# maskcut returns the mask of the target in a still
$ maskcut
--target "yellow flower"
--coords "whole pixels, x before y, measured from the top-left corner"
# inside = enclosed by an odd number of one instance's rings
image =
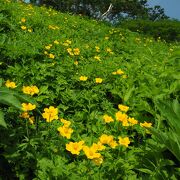
[[[35,109],[36,107],[37,106],[30,103],[22,103],[22,110],[25,111],[30,111]]]
[[[46,51],[44,51],[44,54],[47,55],[49,53]]]
[[[97,83],[102,83],[103,79],[99,78],[95,78],[96,83],[99,84]]]
[[[66,145],[66,150],[70,151],[73,155],[74,154],[79,155],[80,153],[80,152],[83,148],[84,141],[80,141],[78,142],[71,142],[67,144]]]
[[[58,119],[58,109],[53,107],[54,106],[50,106],[49,109],[47,108],[44,109],[44,113],[42,115],[44,119],[46,119],[47,122],[51,122],[53,120]]]
[[[87,158],[90,159],[100,158],[101,156],[101,154],[96,152],[96,149],[92,147],[85,146],[84,145],[83,150]]]
[[[127,119],[123,121],[122,122],[122,126],[130,126],[130,124],[129,124]]]
[[[125,74],[123,73],[125,72],[120,69],[119,69],[115,72],[119,75]]]
[[[5,84],[6,87],[11,88],[16,88],[17,87],[15,83],[16,82],[12,82],[9,80],[7,80]]]
[[[119,110],[124,111],[122,112],[127,112],[129,108],[130,107],[120,104],[118,106]]]
[[[69,44],[65,42],[62,44],[65,46],[69,46]]]
[[[169,51],[172,52],[173,52],[173,48],[170,48]]]
[[[58,46],[59,42],[59,41],[55,40],[54,43],[55,44],[57,44]]]
[[[39,90],[37,86],[23,86],[23,89],[22,90],[24,94],[28,94],[32,96],[35,94],[38,94],[39,92]]]
[[[31,28],[27,30],[29,31],[27,32],[30,32],[31,34],[32,30]]]
[[[103,162],[103,157],[101,155],[99,158],[95,158],[91,160],[97,165],[101,165]]]
[[[84,76],[80,76],[79,80],[81,81],[85,81],[89,78],[85,76]]]
[[[71,42],[70,40],[66,40],[63,44],[64,46],[68,46],[72,43]]]
[[[125,79],[129,76],[126,75],[122,75],[122,78]]]
[[[22,112],[24,113],[20,114],[20,117],[23,118],[28,119],[30,117],[28,113],[29,112]]]
[[[68,139],[72,138],[71,137],[72,132],[73,134],[73,129],[71,128],[65,127],[67,126],[61,126],[63,127],[59,127],[58,130],[61,135],[62,136],[67,138]]]
[[[21,26],[22,31],[23,30],[26,30],[28,28],[25,26]]]
[[[74,61],[74,64],[77,65],[78,65],[78,61]]]
[[[105,149],[106,147],[100,142],[96,143],[93,143],[93,145],[91,147],[97,151],[101,151]]]
[[[46,50],[50,50],[51,46],[48,45],[46,46],[45,47]]]
[[[100,60],[100,56],[94,56],[94,59],[98,60],[99,62]]]
[[[21,21],[21,22],[25,23],[23,22],[26,22],[26,19],[24,18],[22,18]]]
[[[69,127],[71,124],[71,122],[66,120],[62,118],[62,119],[59,120],[64,124],[65,127]]]
[[[152,123],[149,123],[145,121],[144,123],[140,123],[141,128],[142,127],[145,127],[150,128],[152,125]]]
[[[119,138],[119,144],[123,145],[124,146],[128,147],[128,146],[130,143],[130,141],[128,137],[124,137],[126,138],[119,137],[118,140]]]
[[[64,41],[70,45],[71,43],[71,41],[69,40]]]
[[[32,117],[29,117],[29,120],[30,124],[34,124],[35,119],[33,115]]]
[[[107,123],[113,122],[114,121],[112,117],[107,115],[106,113],[103,117],[104,121]]]
[[[80,53],[80,52],[79,48],[75,48],[73,49],[74,55],[79,55]]]
[[[123,114],[122,112],[118,111],[116,114],[116,120],[119,121],[124,122],[122,121],[127,121],[128,116],[126,115],[128,114]]]
[[[97,46],[95,46],[96,52],[100,52],[100,48]]]
[[[99,141],[103,144],[108,144],[109,145],[113,140],[113,136],[111,135],[107,136],[109,135],[103,134],[102,134],[99,139]]]
[[[133,125],[138,124],[138,120],[133,119],[135,118],[130,118],[129,116],[128,121],[128,123],[129,121],[131,125]]]
[[[54,26],[50,25],[49,24],[48,28],[51,29],[55,30],[56,28]]]
[[[71,56],[74,56],[73,52],[71,48],[68,48],[67,51]]]
[[[49,55],[49,58],[54,59],[55,58],[55,54],[54,56],[51,52]]]
[[[118,146],[117,142],[113,140],[109,142],[111,143],[107,144],[112,148],[114,149],[117,145]]]
[[[111,54],[113,54],[112,50],[109,48],[107,48],[106,51]]]
[[[116,75],[118,73],[116,72],[112,72],[113,75]]]

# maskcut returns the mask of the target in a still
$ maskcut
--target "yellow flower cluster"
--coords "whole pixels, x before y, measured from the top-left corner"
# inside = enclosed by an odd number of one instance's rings
[[[5,84],[6,87],[11,88],[13,89],[17,87],[15,83],[15,82],[8,80],[7,80]]]
[[[23,30],[27,30],[28,32],[32,32],[32,28],[28,28],[24,25],[21,25],[21,29]],[[23,17],[22,19],[21,17],[21,23],[25,23],[26,21],[27,20]]]
[[[57,45],[60,43],[58,42],[60,41],[56,40],[55,39],[54,44],[58,44]]]
[[[36,107],[37,106],[30,103],[22,103],[22,110],[25,111],[30,111],[35,109]]]
[[[64,119],[59,120],[64,124],[63,126],[58,128],[57,130],[59,131],[60,135],[67,138],[68,139],[72,138],[71,137],[72,132],[73,134],[73,129],[69,127],[71,124],[71,122]]]
[[[68,47],[67,52],[72,56],[76,55],[76,56],[80,54],[80,52],[79,48],[73,48],[75,49],[69,48]]]
[[[112,72],[113,75],[123,75],[124,73],[125,72],[120,69],[116,70],[118,71]]]
[[[102,78],[95,78],[95,82],[98,84],[101,84],[103,80]],[[88,77],[86,76],[80,76],[79,79],[81,81],[87,81]]]
[[[44,54],[47,55],[50,59],[54,59],[55,57],[55,55],[51,53],[49,53],[45,50],[50,50],[53,45],[51,44],[49,44],[45,46],[45,49]],[[57,44],[59,42],[56,40],[55,39],[54,44]]]
[[[61,28],[57,27],[59,26],[49,25],[48,28],[53,30],[57,30],[55,29],[59,30]]]
[[[121,124],[124,126],[132,126],[138,124],[138,120],[137,120],[132,117],[128,117],[128,115],[126,114],[124,114],[128,111],[129,107],[121,104],[119,104],[118,107],[120,111],[116,112],[115,117],[116,115],[116,120],[123,123]],[[150,128],[152,125],[152,123],[148,123],[145,121],[144,123],[140,123],[141,128],[142,127],[145,127]],[[126,112],[124,113],[122,112]]]
[[[112,148],[114,148],[119,145],[118,144],[114,139],[115,138],[111,135],[108,135],[104,134],[99,138],[99,142],[91,144],[93,145],[89,147],[89,146],[84,145],[85,142],[84,141],[74,142],[70,142],[67,144],[66,145],[66,150],[67,150],[73,154],[79,155],[82,149],[87,158],[92,160],[96,165],[100,165],[103,161],[103,157],[102,156],[99,152],[100,151],[105,150],[106,147],[103,145],[106,144],[108,145]],[[119,137],[119,144],[124,146],[127,147],[130,143],[130,141],[128,137],[123,137],[125,138]]]
[[[102,144],[106,144],[110,146],[112,148],[114,148],[118,145],[116,141],[115,141],[113,136],[111,135],[107,136],[109,135],[104,134],[102,135],[101,135],[99,139]]]
[[[51,122],[51,121],[59,119],[58,118],[58,109],[52,106],[48,107],[50,108],[46,108],[45,107],[44,112],[42,115],[44,119],[46,119],[47,122]]]
[[[46,50],[50,50],[52,46],[52,44],[48,44],[50,45],[46,45],[45,48]]]
[[[121,124],[124,126],[132,126],[138,123],[138,121],[133,118],[128,118],[128,115],[123,113],[119,111],[116,113],[116,120],[123,123]]]
[[[129,115],[125,114],[126,113],[129,109],[129,107],[121,104],[119,104],[118,107],[120,111],[119,111],[115,114],[116,118],[116,120],[122,122],[122,125],[125,126],[132,126],[139,123],[138,122],[138,121],[133,118],[127,116]],[[125,112],[125,113],[121,113],[124,112]]]
[[[26,119],[28,119],[30,123],[30,124],[34,124],[35,119],[34,116],[29,117],[31,116],[27,113],[29,112],[22,112],[24,113],[20,114],[20,117]]]
[[[34,86],[23,86],[23,89],[22,90],[24,94],[28,94],[32,96],[35,94],[38,94],[39,92],[39,91],[38,87],[33,85]]]
[[[64,46],[68,46],[71,45],[72,42],[70,40],[66,40],[63,44]]]

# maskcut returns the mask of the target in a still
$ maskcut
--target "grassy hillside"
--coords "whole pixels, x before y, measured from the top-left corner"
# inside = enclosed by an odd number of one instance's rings
[[[36,7],[21,3],[15,3],[8,0],[0,0],[0,83],[0,125],[1,134],[0,149],[1,156],[0,173],[2,177],[13,179],[110,179],[141,179],[153,178],[158,179],[178,178],[179,154],[167,146],[164,142],[159,140],[156,135],[152,136],[149,128],[153,126],[152,130],[170,130],[166,117],[162,114],[159,102],[170,102],[174,99],[179,100],[180,79],[179,68],[179,58],[180,46],[176,44],[168,44],[160,40],[156,41],[152,38],[146,38],[137,33],[133,33],[127,30],[111,27],[98,21],[85,19],[84,17],[65,14],[43,7]],[[180,140],[174,138],[172,142],[176,144]],[[179,108],[178,101],[175,108]]]

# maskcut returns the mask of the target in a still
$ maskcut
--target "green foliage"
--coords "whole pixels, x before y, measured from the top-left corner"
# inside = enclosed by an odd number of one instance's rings
[[[165,179],[177,177],[177,158],[166,159],[163,153],[164,145],[158,145],[158,139],[152,137],[144,126],[152,126],[159,131],[161,127],[160,123],[164,118],[157,108],[154,99],[179,99],[179,44],[168,44],[160,40],[156,41],[151,38],[146,38],[140,35],[121,28],[113,28],[95,20],[84,19],[80,16],[74,16],[58,12],[50,8],[33,6],[22,3],[16,3],[0,0],[0,11],[3,18],[0,45],[1,50],[0,75],[5,81],[0,80],[1,108],[4,114],[0,113],[0,118],[5,120],[7,128],[0,127],[0,176],[12,179],[130,179]],[[95,148],[92,144],[100,142],[100,138],[103,134],[112,135],[113,141],[104,144],[105,149],[99,152],[103,158],[96,159],[99,163],[95,162],[85,154],[85,150],[81,150],[78,155],[67,149],[67,144],[84,141],[84,145]],[[19,102],[29,102],[36,105],[36,109],[23,113],[19,108]],[[119,138],[129,138],[130,144],[124,146]],[[119,104],[130,107],[127,112],[120,109]],[[64,124],[63,119],[68,120],[70,125]],[[15,83],[7,88],[7,82]],[[130,124],[130,120],[134,122],[137,118],[137,124]],[[106,123],[107,119],[113,122]],[[168,130],[169,126],[162,127]],[[63,127],[66,131],[62,132]]]
[[[178,101],[176,100],[175,100],[171,103],[158,100],[156,103],[156,104],[162,115],[166,118],[167,118],[166,121],[169,127],[170,128],[165,129],[164,131],[160,129],[153,129],[151,130],[152,132],[155,136],[158,141],[162,144],[164,144],[167,149],[180,161],[180,123],[179,125],[180,117],[180,105]]]
[[[156,21],[138,20],[126,20],[121,22],[116,26],[119,26],[130,30],[134,32],[140,32],[148,36],[151,36],[155,38],[156,39],[161,38],[166,41],[169,42],[178,41],[179,43],[180,39],[180,22],[175,20],[162,20]]]

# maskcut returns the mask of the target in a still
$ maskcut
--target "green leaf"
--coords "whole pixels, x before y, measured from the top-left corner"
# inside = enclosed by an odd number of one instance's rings
[[[6,128],[7,128],[6,122],[4,120],[4,114],[0,109],[0,125]]]
[[[180,105],[177,99],[173,101],[172,106],[173,110],[177,116],[179,120],[180,118]]]
[[[173,103],[167,101],[165,102],[161,100],[158,100],[156,103],[156,104],[158,108],[164,117],[165,116],[167,119],[168,124],[172,127],[170,128],[174,129],[176,132],[180,132],[180,128],[179,119],[180,121],[179,115],[179,111],[178,113],[180,106],[178,105],[180,104],[176,102],[178,101],[174,101]]]
[[[28,102],[32,104],[35,104],[37,106],[38,105],[36,101],[33,99],[31,98],[33,97],[29,97],[26,95],[20,94],[15,92],[14,95],[15,97],[24,102]]]
[[[0,87],[1,87],[3,83],[3,79],[1,77],[0,79]]]
[[[126,94],[124,96],[124,100],[126,103],[129,99],[132,93],[135,89],[133,86],[132,88],[130,88]]]
[[[0,105],[1,103],[7,105],[12,106],[21,110],[22,108],[22,106],[19,100],[11,94],[7,93],[1,93],[0,100]]]
[[[141,168],[139,169],[138,170],[147,174],[153,174],[153,172],[152,171],[148,169]]]

